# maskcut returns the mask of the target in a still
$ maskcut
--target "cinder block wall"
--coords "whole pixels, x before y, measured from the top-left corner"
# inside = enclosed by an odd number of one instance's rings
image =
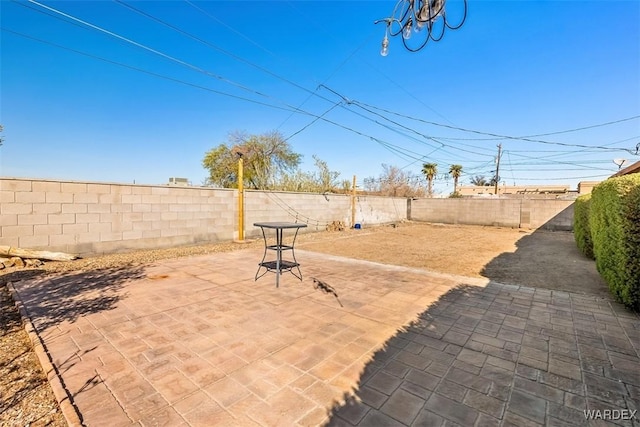
[[[193,187],[179,187],[62,181],[32,179],[0,178],[0,245],[75,253],[86,255],[234,240],[238,238],[238,199],[236,190]],[[331,221],[342,221],[347,226],[351,226],[351,204],[349,195],[245,191],[245,238],[260,237],[260,229],[253,226],[254,222],[275,221],[295,221],[307,223],[308,227],[303,232],[323,231]],[[377,224],[406,219],[406,198],[358,197],[356,221],[365,224]]]
[[[88,254],[108,253],[135,249],[167,247],[233,239],[236,219],[233,190],[198,188],[56,181],[2,178],[0,182],[0,244],[25,248]]]
[[[253,227],[253,223],[269,221],[286,221],[307,223],[308,227],[299,231],[306,232],[323,231],[330,222],[337,221],[342,221],[346,227],[351,227],[351,196],[340,194],[323,194],[276,192],[269,192],[250,190],[245,193],[246,234],[248,238],[261,236],[260,229]],[[355,222],[360,223],[364,226],[388,223],[407,219],[407,202],[405,198],[394,198],[374,196],[357,196],[356,201]]]
[[[532,229],[567,230],[572,230],[573,224],[573,200],[525,199],[466,199],[420,199],[411,201],[411,220],[453,224],[461,224],[528,228]]]
[[[521,227],[526,228],[538,229],[539,228],[551,230],[573,230],[574,202],[570,200],[529,199],[521,199]]]
[[[355,220],[356,223],[361,223],[363,227],[370,225],[390,223],[408,219],[407,216],[407,198],[372,196],[365,196],[357,196],[355,205],[356,209]]]
[[[300,230],[300,233],[319,231],[325,231],[328,223],[335,221],[341,221],[349,227],[350,196],[329,194],[325,195],[309,193],[269,192],[250,190],[245,192],[245,237],[250,238],[256,238],[261,236],[261,230],[252,225],[257,222],[281,221],[306,223],[308,227]]]
[[[236,190],[193,187],[179,187],[60,181],[33,179],[0,178],[0,245],[76,253],[85,255],[233,240],[238,238],[238,199]],[[359,195],[356,199],[355,222],[367,226],[409,219],[444,223],[572,230],[573,202],[565,200],[531,199],[423,199],[411,201],[411,217],[407,218],[407,199]],[[309,224],[303,232],[323,231],[331,221],[341,221],[347,226],[352,226],[350,195],[250,191],[245,191],[245,237],[250,238],[260,237],[260,231],[252,223],[268,221],[297,221]]]

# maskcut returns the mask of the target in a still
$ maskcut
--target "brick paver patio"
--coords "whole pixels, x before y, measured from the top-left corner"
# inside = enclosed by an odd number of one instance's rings
[[[611,423],[640,426],[640,414],[628,419],[640,406],[640,319],[609,299],[522,287],[298,251],[304,282],[285,274],[277,290],[272,273],[255,282],[253,278],[262,251],[241,251],[162,261],[150,266],[70,274],[14,283],[14,294],[33,324],[39,354],[69,421],[90,426],[164,425],[177,426],[236,425],[240,426],[341,425],[380,426],[587,425],[583,410],[596,410],[595,415],[620,417]],[[312,276],[336,289],[340,299],[315,288]],[[590,425],[606,425],[609,421],[595,420]]]

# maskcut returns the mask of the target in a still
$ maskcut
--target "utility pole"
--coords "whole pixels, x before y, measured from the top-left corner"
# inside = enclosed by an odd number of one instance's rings
[[[502,145],[498,143],[498,153],[496,163],[495,185],[495,193],[496,197],[498,195],[499,175],[499,168],[500,164],[501,154]]]

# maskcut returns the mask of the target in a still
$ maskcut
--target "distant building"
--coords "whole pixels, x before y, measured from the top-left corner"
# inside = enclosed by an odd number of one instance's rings
[[[566,194],[570,192],[569,185],[548,185],[538,186],[534,185],[522,186],[512,186],[502,185],[498,187],[498,195],[524,195],[557,194]],[[495,186],[491,185],[492,186],[458,186],[457,190],[461,196],[470,196],[495,195]]]
[[[189,186],[190,184],[187,178],[183,178],[171,177],[170,176],[168,185],[173,186]]]
[[[578,194],[580,195],[587,194],[591,193],[593,189],[601,181],[583,181],[578,184]],[[620,170],[616,173],[611,176],[611,178],[616,177],[637,173],[640,173],[640,161],[639,161],[625,168]]]
[[[587,194],[591,193],[594,187],[602,181],[580,181],[578,185],[578,194],[581,195]]]

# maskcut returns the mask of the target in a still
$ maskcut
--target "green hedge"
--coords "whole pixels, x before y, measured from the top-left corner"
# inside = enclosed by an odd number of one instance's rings
[[[592,194],[589,211],[589,223],[597,269],[607,283],[611,292],[623,303],[636,311],[640,311],[640,173],[608,179],[595,187]]]
[[[574,211],[573,228],[575,241],[580,251],[586,256],[594,260],[593,245],[589,223],[589,213],[591,194],[587,194],[577,198],[574,204]]]

